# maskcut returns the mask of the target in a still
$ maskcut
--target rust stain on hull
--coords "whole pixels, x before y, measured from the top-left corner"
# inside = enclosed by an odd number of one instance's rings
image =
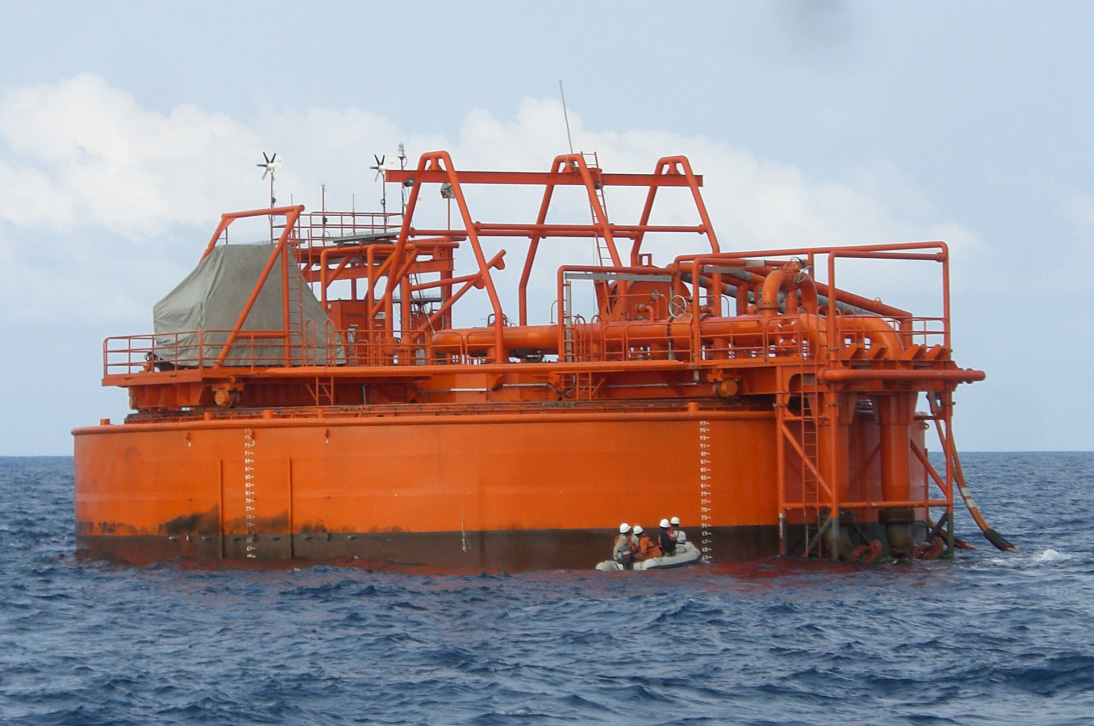
[[[76,542],[84,558],[99,558],[131,565],[144,565],[163,560],[185,560],[206,566],[248,566],[251,560],[302,564],[335,563],[370,569],[409,572],[517,572],[556,569],[590,570],[599,560],[610,559],[611,543],[600,530],[588,531],[524,532],[483,532],[463,533],[375,534],[371,533],[258,535],[252,540],[259,557],[248,558],[246,535],[124,536],[80,535]],[[759,559],[777,554],[778,531],[773,527],[744,527],[712,531],[711,548],[720,562]]]

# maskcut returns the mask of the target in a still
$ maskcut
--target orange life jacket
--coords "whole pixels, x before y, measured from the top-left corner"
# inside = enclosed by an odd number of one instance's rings
[[[635,559],[639,561],[662,556],[660,545],[644,533],[639,538],[639,551]]]

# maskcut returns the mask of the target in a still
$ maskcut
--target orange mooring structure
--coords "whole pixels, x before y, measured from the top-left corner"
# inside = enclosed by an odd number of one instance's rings
[[[954,390],[984,373],[958,367],[951,358],[948,250],[943,242],[739,251],[722,250],[700,193],[701,181],[684,157],[662,158],[650,174],[607,174],[588,154],[559,155],[546,173],[458,171],[445,151],[422,155],[416,167],[386,171],[386,182],[399,184],[406,207],[398,213],[307,213],[298,205],[224,215],[176,308],[157,311],[157,332],[106,340],[103,385],[127,387],[133,412],[122,422],[75,429],[76,540],[87,551],[137,563],[165,558],[336,560],[349,557],[366,566],[497,571],[590,567],[604,558],[619,521],[652,523],[676,514],[708,559],[723,560],[779,555],[849,559],[952,553],[954,489],[960,473],[951,428]],[[541,202],[534,222],[479,222],[465,194],[507,185],[532,185]],[[875,299],[911,265],[932,268],[941,294],[935,315],[923,318]],[[690,224],[652,224],[658,194],[680,188],[695,206]],[[646,190],[640,213],[630,222],[609,221],[605,196],[619,186]],[[536,265],[541,249],[562,240],[585,240],[590,264]],[[497,276],[513,259],[484,245],[500,237],[520,244],[515,301],[504,301]],[[451,213],[448,223],[417,229],[414,216],[426,188],[439,189]],[[553,222],[555,194],[576,188],[592,213],[587,222]],[[270,239],[260,246],[227,243],[232,224],[254,217],[270,220]],[[837,287],[837,274],[848,266],[872,289],[859,295]],[[680,251],[657,264],[643,245],[654,237]],[[258,256],[249,278],[227,252]],[[170,322],[197,312],[207,315],[190,329]],[[473,306],[477,324],[456,324],[462,309]],[[926,441],[930,429],[941,453],[931,461]]]

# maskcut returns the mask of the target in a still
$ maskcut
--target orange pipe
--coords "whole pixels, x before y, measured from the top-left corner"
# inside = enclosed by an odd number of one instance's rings
[[[505,327],[502,332],[505,349],[530,349],[548,352],[557,352],[557,336],[555,327],[550,325]],[[478,351],[489,349],[495,342],[495,330],[491,328],[476,328],[472,329],[457,329],[437,332],[431,338],[433,347],[456,348]]]
[[[695,321],[615,321],[608,323],[586,323],[572,325],[572,331],[583,340],[602,343],[623,341],[671,343],[683,350],[688,349]],[[768,321],[759,316],[739,316],[727,318],[707,318],[698,322],[701,337],[731,336],[737,338],[779,333]],[[539,325],[535,326],[505,326],[501,333],[506,347],[538,350],[547,353],[557,353],[559,349],[557,325]],[[882,358],[890,359],[898,357],[903,348],[898,334],[882,320],[869,317],[853,317],[843,321],[842,331],[864,335],[875,346],[883,348],[885,352]],[[492,327],[439,331],[432,336],[433,345],[448,348],[466,344],[470,350],[484,351],[495,343],[495,331]],[[818,315],[803,314],[782,319],[806,336],[819,356],[823,354],[827,330],[825,321]],[[914,380],[918,371],[857,371],[826,371],[821,375],[833,375],[833,381],[846,372],[848,381],[860,374],[864,379],[889,374],[912,373],[906,380]],[[949,371],[922,371],[924,379],[945,378]],[[753,340],[752,345],[762,345],[762,340]]]
[[[928,370],[908,369],[827,369],[819,372],[820,381],[832,383],[847,383],[867,381],[911,382],[938,380],[949,383],[970,383],[985,380],[985,372],[971,369]]]
[[[818,308],[818,301],[816,285],[810,276],[804,272],[800,264],[795,260],[767,275],[762,288],[760,310],[762,316],[766,318],[772,317],[777,314],[779,305],[778,296],[780,292],[786,292],[788,296],[798,290],[802,291],[803,305],[808,313],[816,315]],[[786,313],[792,315],[797,312],[788,301]]]
[[[677,256],[668,270],[677,270],[697,264],[706,265],[739,266],[750,278],[734,284],[761,284],[774,270],[760,274],[757,270],[764,271],[764,266],[781,264],[773,260],[764,260],[762,266],[755,267],[753,261],[758,258],[775,255],[817,255],[819,250],[804,248],[793,249],[712,254],[708,253]],[[818,294],[826,297],[831,303],[834,295],[838,303],[854,307],[877,315],[898,318],[905,318],[912,315],[907,311],[839,289],[827,284],[814,281]],[[936,247],[943,243],[922,243],[908,246],[917,249],[926,246]],[[888,249],[897,247],[884,245],[871,248],[856,249],[857,252],[880,248]],[[833,256],[845,248],[835,248],[825,251]],[[869,254],[857,254],[858,257],[869,257]],[[944,265],[944,276],[947,269]]]

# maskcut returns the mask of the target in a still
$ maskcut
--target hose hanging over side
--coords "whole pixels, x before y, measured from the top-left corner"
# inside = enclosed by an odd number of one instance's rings
[[[981,513],[967,485],[955,446],[947,447],[943,435],[939,418],[939,404],[935,396],[927,395],[928,401],[935,419],[935,424],[943,449],[947,451],[947,456],[952,464],[960,494],[974,520],[987,540],[1000,551],[1018,552],[1018,548],[990,526]],[[952,435],[950,440],[952,445]]]

